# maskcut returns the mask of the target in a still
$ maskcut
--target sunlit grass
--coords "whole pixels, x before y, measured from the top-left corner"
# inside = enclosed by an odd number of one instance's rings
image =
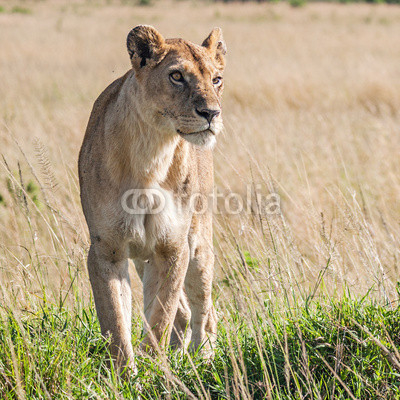
[[[281,308],[269,303],[256,306],[256,312],[245,315],[239,312],[235,303],[221,315],[218,340],[213,361],[202,359],[200,355],[174,352],[169,354],[169,362],[162,358],[137,355],[138,375],[122,382],[107,364],[108,355],[93,308],[71,311],[53,304],[44,304],[36,313],[3,311],[0,321],[0,391],[4,398],[110,398],[136,398],[139,392],[143,399],[168,398],[172,399],[193,398],[225,399],[229,398],[272,399],[315,398],[394,398],[398,392],[400,360],[398,352],[400,329],[399,307],[380,305],[365,298],[358,300],[345,296],[340,302],[327,298],[309,299],[301,304],[296,301]],[[140,342],[140,325],[134,325],[133,344]]]

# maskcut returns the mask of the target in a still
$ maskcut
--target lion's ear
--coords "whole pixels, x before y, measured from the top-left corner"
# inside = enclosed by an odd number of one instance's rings
[[[217,62],[224,66],[225,63],[224,58],[227,52],[225,41],[224,41],[221,28],[214,28],[206,39],[203,41],[202,46],[206,48],[215,58]]]
[[[147,64],[155,64],[160,61],[165,52],[165,41],[161,34],[156,29],[151,26],[143,25],[139,25],[131,30],[127,37],[127,47],[133,68],[137,70],[143,67]]]

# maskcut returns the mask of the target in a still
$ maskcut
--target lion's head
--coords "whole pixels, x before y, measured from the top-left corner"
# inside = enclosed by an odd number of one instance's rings
[[[137,83],[136,91],[138,112],[145,121],[150,121],[160,127],[160,132],[178,134],[193,144],[211,147],[215,142],[215,136],[222,130],[221,99],[223,88],[223,74],[225,63],[226,48],[220,28],[215,28],[200,46],[181,39],[164,39],[160,33],[151,26],[140,25],[131,30],[127,38],[127,46]]]

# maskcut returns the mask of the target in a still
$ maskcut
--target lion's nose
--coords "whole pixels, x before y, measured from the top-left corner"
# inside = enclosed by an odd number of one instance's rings
[[[216,109],[209,109],[206,108],[202,109],[196,109],[197,114],[206,119],[208,122],[210,124],[213,118],[218,116],[220,114],[220,110]]]

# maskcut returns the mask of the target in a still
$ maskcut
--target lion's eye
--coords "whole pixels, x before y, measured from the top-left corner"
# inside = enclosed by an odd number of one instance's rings
[[[180,71],[175,71],[170,74],[170,79],[174,82],[183,82],[184,80],[183,76]]]
[[[222,81],[222,77],[217,77],[213,79],[213,84],[217,86],[221,85]]]

